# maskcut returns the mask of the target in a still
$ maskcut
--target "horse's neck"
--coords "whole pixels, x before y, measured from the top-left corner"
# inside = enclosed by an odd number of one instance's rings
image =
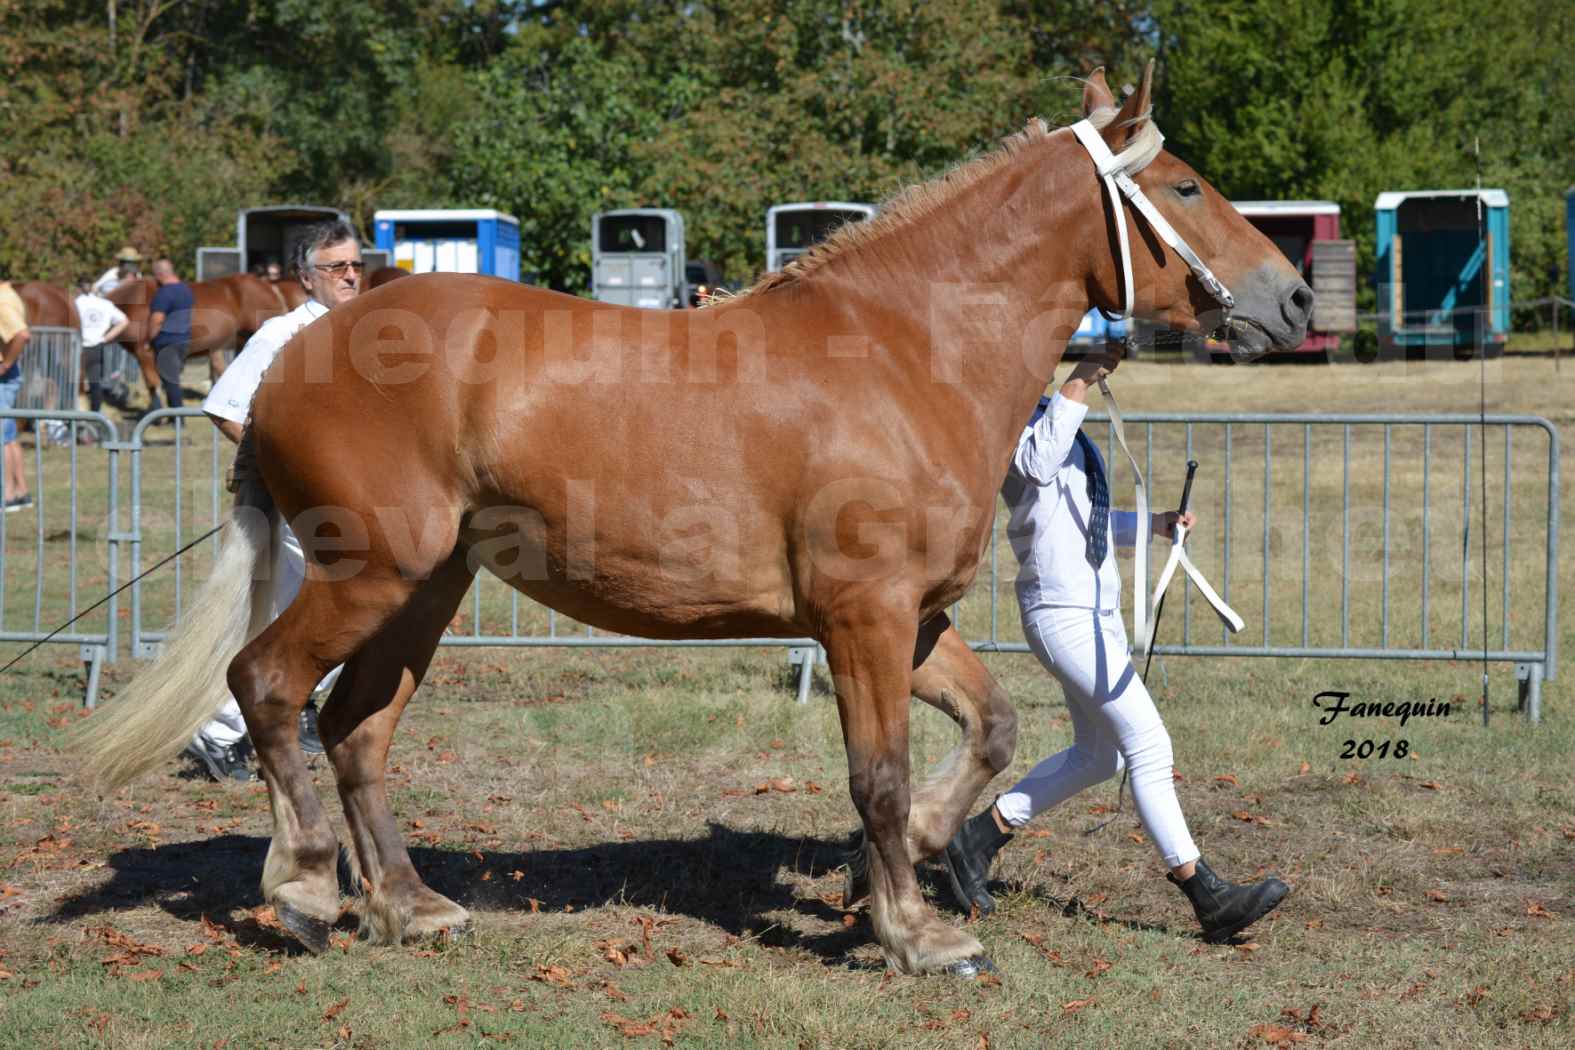
[[[1085,157],[1069,136],[1059,136],[1024,150],[1015,160],[966,187],[937,210],[826,265],[810,282],[817,293],[845,304],[849,295],[872,312],[871,326],[904,315],[915,347],[912,366],[928,370],[930,382],[947,385],[946,396],[934,399],[968,415],[1002,463],[1051,378],[1072,334],[1091,306],[1088,290],[1094,251],[1104,249],[1105,226],[1098,181],[1076,163]]]

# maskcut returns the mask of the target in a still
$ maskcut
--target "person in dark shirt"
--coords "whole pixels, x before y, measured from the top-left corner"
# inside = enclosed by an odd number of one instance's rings
[[[160,379],[169,408],[181,408],[183,403],[180,379],[191,336],[191,325],[194,296],[189,286],[181,280],[171,260],[162,257],[153,264],[153,275],[159,286],[149,306],[149,333]]]

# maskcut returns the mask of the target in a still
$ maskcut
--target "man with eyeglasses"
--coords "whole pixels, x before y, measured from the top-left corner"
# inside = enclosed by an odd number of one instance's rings
[[[312,225],[293,251],[292,269],[309,297],[300,307],[265,322],[215,383],[202,408],[226,437],[240,443],[252,402],[267,370],[281,349],[303,328],[359,294],[363,269],[359,239],[353,227],[340,219]],[[187,750],[216,781],[248,781],[256,779],[245,758],[250,749],[243,717],[232,696],[205,727],[197,733]],[[280,524],[272,566],[274,585],[271,616],[276,618],[295,598],[304,576],[304,557],[300,543],[287,524]],[[300,746],[309,754],[325,753],[317,731],[316,703],[309,703],[301,715]],[[318,693],[330,687],[340,672],[337,667],[318,685]]]

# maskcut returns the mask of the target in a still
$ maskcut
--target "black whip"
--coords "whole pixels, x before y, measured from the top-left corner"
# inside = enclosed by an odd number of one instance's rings
[[[1156,605],[1153,624],[1151,629],[1149,646],[1142,678],[1146,686],[1154,654],[1153,645],[1157,637],[1157,632],[1165,601],[1166,595],[1162,593]],[[1179,508],[1178,515],[1186,515],[1190,504],[1190,497],[1194,477],[1199,465],[1196,460],[1189,460],[1187,464],[1187,473]]]
[[[54,630],[50,634],[34,643],[0,669],[2,675],[35,650],[50,641],[57,635],[113,598],[161,567],[220,531],[224,527],[221,523],[161,560],[129,581],[108,594]]]

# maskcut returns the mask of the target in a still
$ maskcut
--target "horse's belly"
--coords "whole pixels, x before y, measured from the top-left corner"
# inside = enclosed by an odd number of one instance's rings
[[[780,544],[757,544],[745,550],[732,534],[699,527],[676,534],[659,530],[626,538],[550,524],[534,511],[499,508],[474,514],[462,537],[473,561],[535,601],[599,629],[640,636],[663,638],[712,638],[797,635],[803,633],[796,623],[791,582]]]

